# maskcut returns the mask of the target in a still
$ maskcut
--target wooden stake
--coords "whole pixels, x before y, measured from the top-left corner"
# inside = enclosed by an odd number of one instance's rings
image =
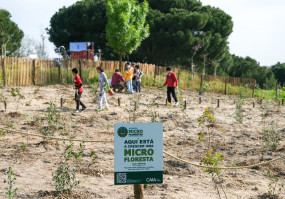
[[[36,85],[35,78],[36,62],[36,60],[32,60],[32,84],[35,85]]]
[[[1,62],[2,68],[2,76],[3,86],[6,86],[6,80],[5,67],[5,58],[2,58]]]
[[[200,96],[199,98],[199,104],[203,103],[202,102],[202,100]]]
[[[278,99],[278,83],[276,83],[276,102]]]
[[[7,112],[7,102],[5,100],[4,103],[5,112]]]
[[[168,104],[168,99],[166,97],[166,107]]]
[[[136,184],[138,185],[134,185],[134,199],[144,199],[144,185],[142,184]]]
[[[253,92],[252,93],[252,98],[254,98],[255,92],[256,80],[254,80]]]
[[[202,73],[200,83],[200,87],[199,91],[202,91],[203,83],[203,75]],[[200,95],[200,92],[199,93]]]
[[[253,99],[253,108],[255,108],[255,101]]]
[[[281,104],[280,100],[278,100],[278,106],[282,105]]]
[[[282,99],[282,106],[284,106],[284,99]]]
[[[186,99],[184,102],[184,109],[186,109],[187,105]]]
[[[118,98],[118,106],[121,106],[121,98]]]
[[[63,106],[64,101],[62,97],[61,99],[61,109]]]
[[[226,96],[227,92],[227,78],[225,81],[225,88],[224,93]]]
[[[218,99],[217,102],[217,106],[219,109],[220,105],[220,99]]]
[[[58,83],[62,83],[61,78],[61,66],[59,64],[58,69]]]

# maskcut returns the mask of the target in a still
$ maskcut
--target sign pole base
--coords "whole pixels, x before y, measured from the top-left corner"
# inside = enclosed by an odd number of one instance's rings
[[[144,185],[142,184],[135,184],[134,187],[134,199],[144,199]]]

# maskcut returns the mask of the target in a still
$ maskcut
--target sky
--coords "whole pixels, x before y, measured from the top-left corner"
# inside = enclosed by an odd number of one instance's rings
[[[200,0],[205,5],[209,5],[220,8],[230,15],[231,15],[234,23],[233,33],[230,35],[229,40],[230,52],[239,56],[249,56],[257,60],[261,65],[270,66],[279,62],[285,62],[285,11],[285,0]],[[8,10],[12,16],[12,20],[16,22],[26,35],[30,36],[37,41],[41,41],[41,34],[45,32],[45,28],[49,26],[50,17],[60,8],[64,6],[68,7],[78,0],[0,0],[0,8]],[[50,57],[57,57],[58,55],[54,53],[54,45],[45,38],[45,45]]]

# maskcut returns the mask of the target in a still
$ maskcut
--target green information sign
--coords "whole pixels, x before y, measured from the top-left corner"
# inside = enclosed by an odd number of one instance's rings
[[[115,124],[114,140],[115,156],[115,168],[114,179],[115,185],[138,184],[150,184],[163,183],[163,123],[121,123],[119,124]]]

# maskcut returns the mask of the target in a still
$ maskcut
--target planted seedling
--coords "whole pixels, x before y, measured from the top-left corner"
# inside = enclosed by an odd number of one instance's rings
[[[210,111],[209,108],[206,108],[202,115],[198,118],[199,126],[202,126],[202,133],[201,131],[198,135],[198,141],[200,144],[203,140],[205,136],[205,128],[208,135],[208,150],[210,149],[211,145],[211,135],[213,131],[215,120],[214,115],[213,117],[213,112]]]
[[[220,169],[212,168],[208,168],[203,171],[211,175],[212,180],[215,190],[216,190],[219,197],[219,199],[221,199],[221,194],[219,188],[222,190],[225,196],[226,199],[227,197],[227,196],[225,192],[221,182],[222,182],[221,178],[222,178],[224,172]],[[207,153],[202,160],[202,163],[207,166],[215,167],[219,167],[224,159],[222,154],[216,153],[214,154],[210,148]]]
[[[27,150],[27,144],[23,142],[21,144],[21,148],[23,152],[26,152]]]
[[[6,131],[0,130],[0,136],[4,136],[2,137],[6,136]]]
[[[265,148],[268,150],[272,151],[276,151],[276,150],[279,145],[280,136],[280,132],[279,132],[277,124],[273,121],[271,123],[264,127],[262,135],[262,139],[264,143]]]
[[[268,195],[271,196],[282,194],[281,193],[284,188],[284,184],[283,183],[279,183],[279,178],[272,173],[271,174],[270,170],[267,170],[267,175],[270,180],[270,183],[268,185]]]
[[[13,171],[12,167],[9,167],[7,174],[8,174],[8,178],[6,179],[4,179],[4,183],[9,185],[5,188],[6,192],[5,191],[6,197],[7,195],[9,199],[14,199],[14,196],[18,189],[18,188],[15,187],[16,181],[16,175]]]
[[[11,122],[9,124],[10,129],[11,128],[15,125]]]
[[[64,157],[64,162],[62,163],[60,163],[60,165],[54,173],[52,173],[52,178],[54,183],[55,189],[57,193],[66,193],[70,194],[73,188],[80,184],[80,181],[76,179],[76,173],[78,170],[78,168],[76,167],[71,167],[69,163],[73,156],[73,142],[69,142],[71,143],[66,147],[63,155]]]

